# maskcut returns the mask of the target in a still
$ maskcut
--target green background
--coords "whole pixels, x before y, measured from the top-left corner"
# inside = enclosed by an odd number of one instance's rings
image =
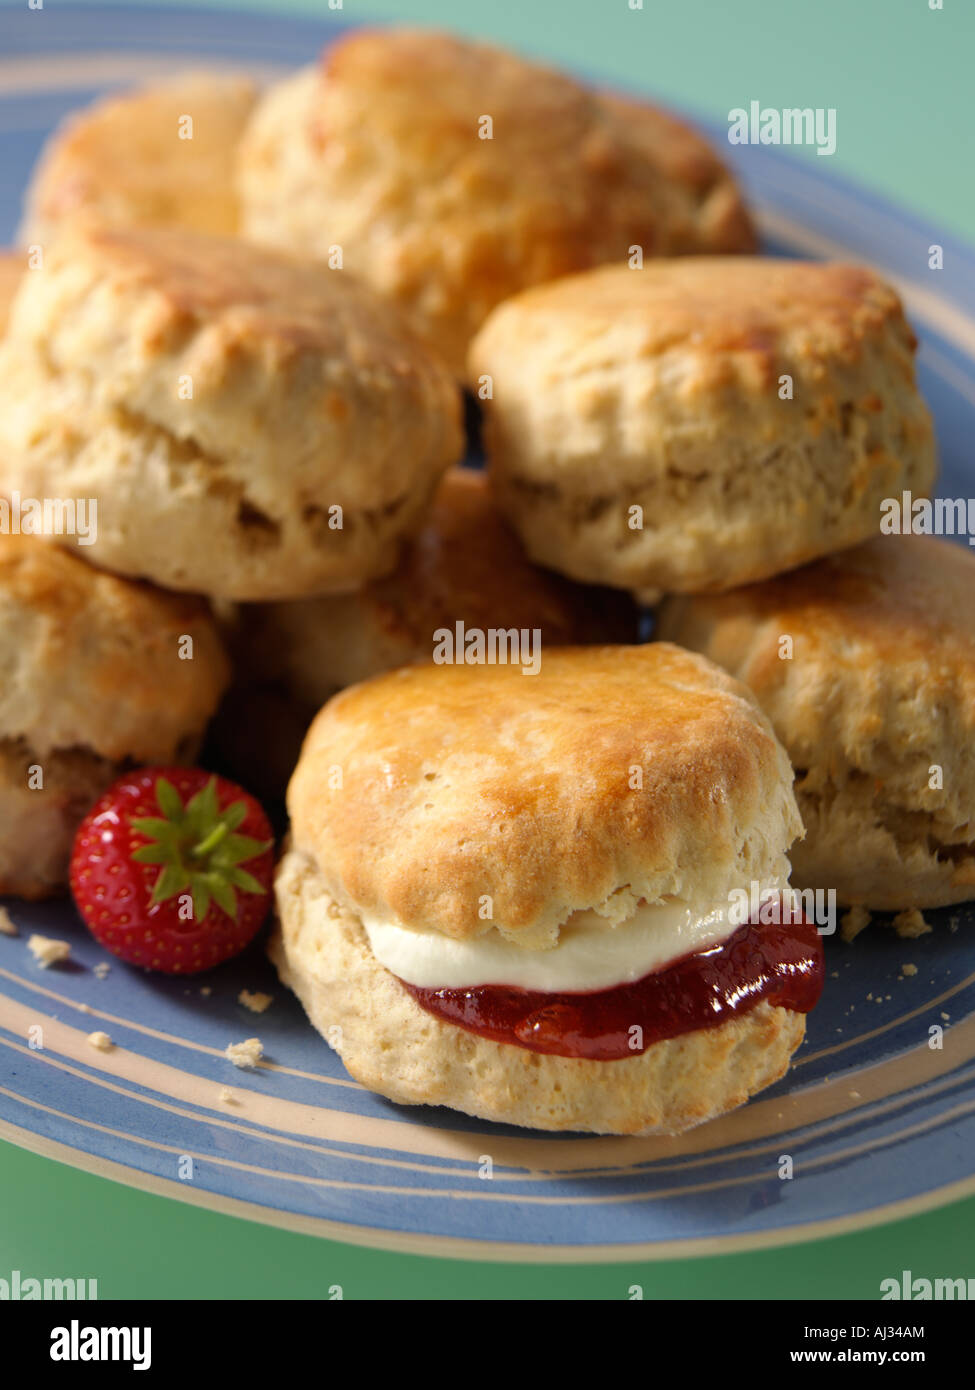
[[[338,20],[389,19],[447,26],[632,86],[724,123],[730,109],[756,99],[766,106],[836,107],[838,147],[830,167],[930,217],[932,230],[975,240],[975,181],[973,177],[972,57],[975,52],[974,0],[944,0],[944,10],[932,11],[927,0],[651,0],[638,12],[619,0],[346,0]],[[286,1233],[137,1192],[0,1144],[0,1278],[16,1267],[27,1274],[97,1278],[101,1297],[238,1298],[328,1297],[329,1286],[341,1284],[346,1298],[626,1298],[631,1284],[641,1284],[646,1298],[876,1298],[881,1280],[906,1268],[928,1276],[974,1276],[975,1198],[932,1213],[853,1235],[777,1250],[709,1259],[598,1266],[519,1266],[451,1261],[376,1252]],[[328,16],[327,0],[247,2],[213,7]],[[71,0],[44,0],[49,13]],[[180,5],[173,3],[173,24],[178,27]]]

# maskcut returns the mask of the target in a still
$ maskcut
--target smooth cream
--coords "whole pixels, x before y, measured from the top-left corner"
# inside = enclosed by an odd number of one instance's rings
[[[398,978],[420,988],[462,988],[488,984],[507,985],[548,992],[584,992],[607,989],[633,982],[683,956],[727,940],[742,925],[729,896],[722,902],[667,901],[639,908],[633,916],[616,927],[592,911],[576,913],[562,928],[557,946],[543,950],[529,950],[511,943],[494,930],[467,941],[454,940],[433,929],[414,929],[362,917],[372,950],[379,962]],[[787,882],[784,878],[765,881],[762,889],[784,889]]]

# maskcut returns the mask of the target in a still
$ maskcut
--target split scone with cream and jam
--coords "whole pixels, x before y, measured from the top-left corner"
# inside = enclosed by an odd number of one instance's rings
[[[341,692],[317,715],[288,790],[292,840],[275,879],[279,926],[270,949],[279,972],[359,1082],[400,1103],[443,1105],[483,1118],[542,1129],[640,1135],[677,1133],[738,1106],[785,1073],[822,987],[822,946],[815,926],[787,911],[744,921],[736,906],[755,885],[780,903],[789,876],[788,848],[801,831],[788,759],[750,692],[711,663],[669,644],[546,650],[537,677],[510,666],[413,665]]]

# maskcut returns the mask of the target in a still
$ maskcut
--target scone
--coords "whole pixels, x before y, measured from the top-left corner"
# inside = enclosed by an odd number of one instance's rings
[[[40,899],[64,887],[74,830],[92,804],[128,765],[191,762],[227,680],[229,667],[211,616],[200,599],[170,595],[102,573],[65,551],[33,538],[0,534],[0,824],[0,893]]]
[[[526,292],[496,309],[471,348],[471,373],[491,377],[494,398],[486,402],[485,443],[499,500],[533,558],[580,580],[616,585],[645,595],[721,590],[777,573],[875,535],[881,501],[906,489],[923,496],[935,477],[932,423],[914,382],[915,340],[895,292],[866,268],[755,258],[696,258],[649,264],[642,269],[605,268]]]
[[[546,650],[537,677],[508,666],[415,665],[343,691],[319,712],[288,791],[292,841],[275,881],[280,927],[271,950],[279,971],[357,1080],[398,1102],[449,1106],[483,1118],[539,1128],[628,1134],[675,1133],[729,1110],[783,1075],[821,988],[822,952],[817,929],[803,919],[776,925],[735,919],[734,898],[756,884],[773,897],[788,882],[788,846],[801,831],[787,759],[750,693],[710,663],[666,644]]]
[[[393,574],[371,582],[355,593],[241,607],[227,625],[238,678],[226,701],[218,735],[235,765],[247,770],[255,787],[281,797],[297,760],[302,737],[317,710],[341,688],[411,661],[430,660],[448,638],[452,649],[471,650],[481,634],[504,631],[506,640],[499,655],[516,663],[540,661],[548,646],[637,641],[638,613],[628,597],[617,592],[578,585],[532,565],[494,505],[484,473],[456,467],[445,475],[423,527],[407,545]],[[255,749],[253,727],[268,727],[275,726]]]
[[[43,268],[25,273],[14,301],[0,362],[6,400],[0,423],[0,492],[94,498],[98,505],[98,537],[86,557],[107,569],[172,588],[237,600],[270,600],[352,588],[394,566],[400,541],[416,525],[441,474],[463,450],[456,383],[370,291],[342,273],[226,239],[167,229],[110,230],[87,227],[59,241],[46,255]]]
[[[25,269],[26,261],[23,253],[15,251],[0,251],[0,337],[2,337],[6,329],[10,306]]]
[[[836,890],[838,902],[886,911],[936,907],[975,898],[975,557],[967,549],[931,537],[888,535],[782,577],[720,596],[672,599],[660,610],[661,635],[703,653],[752,687],[796,767],[796,793],[807,836],[792,854],[797,884]]]
[[[233,235],[237,232],[238,217],[233,172],[236,147],[257,96],[256,86],[246,75],[215,71],[188,71],[121,95],[115,94],[69,116],[48,140],[29,186],[19,238],[23,245],[47,245],[74,220],[90,217],[117,226],[175,226],[220,235]]]
[[[701,136],[673,117],[645,103],[591,91],[569,77],[496,48],[435,32],[389,29],[354,32],[329,46],[319,63],[271,87],[259,102],[239,148],[239,186],[244,234],[264,243],[328,257],[341,253],[345,267],[361,275],[404,310],[431,347],[462,375],[467,344],[489,311],[502,300],[527,286],[607,262],[625,263],[639,249],[644,257],[753,250],[754,232],[733,179]]]

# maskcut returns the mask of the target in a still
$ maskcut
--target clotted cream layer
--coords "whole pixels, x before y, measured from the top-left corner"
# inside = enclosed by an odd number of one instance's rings
[[[619,926],[592,912],[577,912],[562,928],[557,946],[547,950],[529,950],[511,943],[492,930],[472,940],[456,940],[432,929],[416,930],[362,916],[372,950],[381,965],[399,978],[419,988],[461,988],[492,984],[549,992],[584,992],[608,989],[635,981],[690,953],[724,942],[740,927],[742,918],[730,893],[721,902],[669,901],[641,907]],[[788,885],[785,877],[762,881],[762,891],[780,891]]]

